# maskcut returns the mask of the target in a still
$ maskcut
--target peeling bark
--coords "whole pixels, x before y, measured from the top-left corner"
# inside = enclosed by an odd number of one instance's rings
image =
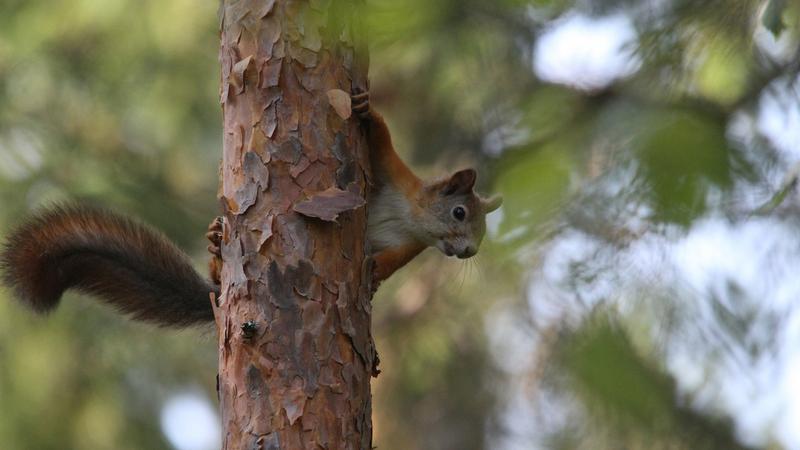
[[[219,393],[222,413],[224,449],[370,449],[372,437],[370,379],[377,361],[370,329],[369,259],[365,256],[367,147],[356,120],[345,120],[331,104],[327,92],[338,88],[349,93],[354,87],[366,88],[366,54],[354,40],[355,13],[361,1],[224,0],[220,10],[221,37],[220,58],[222,73],[220,95],[224,118],[224,141],[221,195],[226,221],[223,237],[222,293],[215,311],[219,340]]]

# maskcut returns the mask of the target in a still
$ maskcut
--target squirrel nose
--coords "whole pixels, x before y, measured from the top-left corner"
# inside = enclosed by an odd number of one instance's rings
[[[461,259],[464,259],[469,258],[473,256],[477,253],[477,248],[474,246],[467,246],[462,253],[461,253],[457,256]]]

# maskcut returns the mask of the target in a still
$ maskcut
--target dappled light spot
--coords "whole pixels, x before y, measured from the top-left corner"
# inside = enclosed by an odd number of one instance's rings
[[[174,395],[168,399],[161,411],[161,427],[169,442],[178,450],[211,450],[219,448],[220,436],[220,421],[216,410],[203,395],[195,392],[188,392]]]
[[[568,85],[587,90],[603,88],[617,79],[631,75],[637,71],[641,63],[634,53],[632,46],[636,36],[631,20],[625,14],[618,14],[602,17],[590,17],[575,13],[558,20],[545,30],[537,41],[534,56],[534,68],[537,75],[545,81]]]

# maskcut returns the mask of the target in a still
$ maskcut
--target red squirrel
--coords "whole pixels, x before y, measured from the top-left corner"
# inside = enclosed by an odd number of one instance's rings
[[[0,256],[0,265],[5,283],[13,289],[16,296],[36,312],[48,312],[56,307],[64,291],[74,289],[95,296],[135,319],[166,326],[180,327],[214,321],[209,292],[219,293],[220,244],[223,222],[217,217],[208,228],[209,249],[214,255],[210,263],[210,280],[205,279],[193,269],[188,257],[161,233],[138,221],[96,208],[82,205],[69,205],[50,208],[31,217],[11,233]],[[435,247],[448,256],[467,258],[476,254],[485,231],[485,215],[499,207],[502,201],[498,195],[486,200],[473,191],[477,172],[473,169],[461,170],[444,179],[426,182],[419,179],[403,162],[394,150],[389,131],[381,115],[370,107],[368,92],[352,94],[352,109],[366,130],[373,174],[368,211],[367,240],[373,261],[373,288],[428,247]]]

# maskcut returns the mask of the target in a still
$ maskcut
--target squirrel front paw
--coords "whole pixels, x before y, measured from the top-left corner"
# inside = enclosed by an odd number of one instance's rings
[[[223,232],[223,217],[217,216],[211,223],[208,228],[208,232],[206,233],[206,237],[210,242],[207,248],[212,255],[212,257],[209,263],[209,274],[212,281],[219,286],[220,282],[220,275],[222,264],[221,251],[221,247]]]
[[[210,242],[207,248],[209,252],[216,257],[221,258],[221,246],[223,226],[223,216],[218,216],[209,224],[207,234],[206,232],[206,237]]]
[[[369,100],[369,91],[363,91],[357,88],[351,96],[351,108],[354,114],[356,114],[360,119],[365,120],[370,119],[371,115],[371,110]]]

